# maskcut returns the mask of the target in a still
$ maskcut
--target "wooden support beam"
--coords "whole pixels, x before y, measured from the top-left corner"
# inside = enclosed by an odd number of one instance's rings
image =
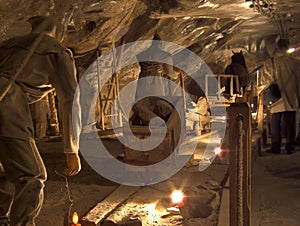
[[[262,93],[260,93],[258,97],[258,100],[257,115],[258,129],[259,133],[263,134],[263,128],[264,114],[263,97]]]

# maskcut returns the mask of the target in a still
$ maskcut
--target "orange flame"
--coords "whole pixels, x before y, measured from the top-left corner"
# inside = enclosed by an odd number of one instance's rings
[[[73,224],[77,224],[79,220],[79,216],[78,216],[77,212],[74,212],[72,216],[72,222]]]

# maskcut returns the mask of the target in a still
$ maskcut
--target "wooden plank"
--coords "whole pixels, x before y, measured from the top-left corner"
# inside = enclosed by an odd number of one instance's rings
[[[128,134],[131,132],[132,133],[135,135],[145,135],[150,136],[151,134],[149,126],[130,126],[130,130],[132,131],[128,131],[124,129],[123,133],[127,135]],[[162,129],[162,127],[152,127],[152,135],[159,136],[160,136],[164,133]]]
[[[258,101],[257,114],[258,130],[259,133],[263,133],[263,124],[264,112],[263,107],[264,109],[263,102],[263,96],[261,93],[258,97]]]
[[[117,208],[123,203],[130,197],[140,189],[140,187],[136,187],[126,186],[121,185],[107,197],[102,201],[99,203],[84,216],[81,220],[81,225],[83,226],[87,226],[98,225],[104,220]]]

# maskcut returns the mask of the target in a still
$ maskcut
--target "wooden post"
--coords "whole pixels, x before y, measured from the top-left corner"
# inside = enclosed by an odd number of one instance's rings
[[[258,128],[258,132],[262,134],[263,132],[263,110],[264,112],[263,107],[264,109],[263,102],[263,95],[261,92],[258,97],[257,115]]]
[[[251,195],[251,114],[249,106],[245,101],[240,103],[232,103],[228,109],[229,123],[229,139],[230,161],[229,171],[230,189],[230,226],[250,226]]]
[[[50,114],[50,124],[51,134],[57,136],[55,135],[59,135],[60,130],[59,129],[59,123],[57,111],[56,106],[55,97],[54,92],[56,91],[53,91],[48,94],[48,98]]]
[[[47,96],[42,99],[32,104],[33,110],[33,118],[35,125],[35,137],[39,139],[41,139],[45,137],[46,136],[47,126],[48,105],[48,100]]]

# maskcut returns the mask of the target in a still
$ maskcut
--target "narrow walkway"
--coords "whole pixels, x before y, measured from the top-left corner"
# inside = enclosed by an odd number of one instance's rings
[[[262,155],[257,158],[254,164],[252,174],[252,226],[300,226],[300,148],[298,145],[296,154],[290,155],[286,155],[285,152],[279,155],[269,154],[263,150]]]
[[[192,226],[198,225],[213,226],[217,226],[218,216],[218,211],[220,204],[220,193],[221,189],[220,184],[224,179],[228,167],[227,160],[216,158],[211,165],[201,172],[199,170],[199,159],[201,159],[207,143],[199,142],[197,146],[193,160],[176,174],[167,180],[160,183],[149,186],[142,187],[142,189],[123,203],[108,217],[104,220],[110,220],[114,222],[122,224],[124,220],[133,219],[139,219],[143,224],[143,226],[171,226],[175,225]],[[53,140],[43,140],[38,143],[39,149],[44,160],[48,173],[48,178],[45,189],[45,200],[41,212],[36,221],[37,226],[66,226],[68,219],[74,211],[78,212],[80,218],[85,216],[92,211],[102,211],[101,207],[106,208],[107,206],[102,207],[101,202],[111,195],[119,185],[110,181],[99,175],[88,165],[86,161],[82,157],[82,170],[78,175],[68,178],[68,184],[66,184],[65,178],[60,175],[65,166],[65,157],[62,150],[62,142]],[[180,212],[173,213],[168,212],[167,208],[174,206],[170,201],[170,194],[175,189],[182,189],[188,198],[185,200],[185,204],[180,208]],[[108,150],[112,150],[114,157],[123,152],[122,146],[117,140],[111,139],[107,139],[104,143]],[[96,214],[97,218],[101,217],[100,212]],[[71,198],[74,204],[69,203]],[[100,203],[100,209],[96,206]]]

